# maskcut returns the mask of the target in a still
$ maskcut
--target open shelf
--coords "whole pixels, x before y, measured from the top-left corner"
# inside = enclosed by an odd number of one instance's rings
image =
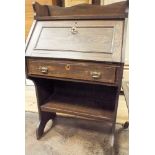
[[[48,91],[49,96],[48,97],[40,107],[41,111],[67,114],[72,115],[83,118],[95,120],[106,121],[111,121],[111,123],[114,119],[115,107],[115,102],[117,89],[116,87],[112,87],[99,85],[79,83],[64,81],[60,81],[54,80],[51,87],[49,82],[47,85],[49,86],[53,89],[49,89],[44,88],[47,93]]]
[[[92,105],[93,100],[85,99],[83,102],[83,99],[79,98],[78,99],[70,96],[63,96],[61,93],[61,96],[56,94],[52,96],[52,100],[48,102],[41,106],[41,110],[43,111],[50,112],[55,112],[67,114],[78,116],[90,119],[98,120],[111,121],[113,120],[113,111],[103,109],[96,106],[96,107],[89,106],[87,105]]]

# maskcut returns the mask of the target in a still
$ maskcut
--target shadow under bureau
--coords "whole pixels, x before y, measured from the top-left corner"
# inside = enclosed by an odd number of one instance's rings
[[[34,10],[36,14],[34,22],[26,44],[26,72],[27,78],[31,79],[35,84],[38,106],[40,122],[39,123],[36,134],[38,140],[43,135],[45,126],[50,119],[54,120],[57,113],[62,113],[80,117],[80,118],[104,122],[109,122],[112,126],[111,130],[114,135],[117,110],[119,94],[121,86],[124,62],[125,32],[126,23],[125,19],[127,16],[126,10],[127,6],[126,2],[120,2],[111,5],[103,6],[84,4],[66,8],[53,6],[41,5],[38,3],[33,4]]]

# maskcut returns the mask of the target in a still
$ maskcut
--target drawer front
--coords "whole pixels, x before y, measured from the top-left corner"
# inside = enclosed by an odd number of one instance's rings
[[[71,59],[88,60],[117,62],[121,62],[121,58],[123,29],[123,21],[104,21],[100,20],[100,21],[95,20],[93,21],[41,21],[37,22],[32,35],[28,44],[26,51],[27,56],[43,57],[56,58],[66,58]]]
[[[110,65],[106,65],[101,63],[80,62],[67,61],[49,60],[40,60],[30,59],[27,61],[28,71],[28,75],[36,75],[49,77],[62,78],[73,79],[80,80],[95,81],[109,83],[115,83],[116,69],[116,67]]]

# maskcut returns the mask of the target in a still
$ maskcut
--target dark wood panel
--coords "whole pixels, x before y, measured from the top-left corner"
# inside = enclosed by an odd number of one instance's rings
[[[35,50],[44,50],[69,51],[82,52],[86,52],[86,53],[90,52],[99,53],[97,52],[111,53],[113,48],[114,32],[114,27],[109,26],[105,27],[104,26],[98,27],[93,27],[89,26],[85,27],[78,27],[78,24],[74,25],[76,26],[70,27],[44,27],[42,28],[41,33],[38,39],[37,46],[36,44]]]
[[[69,104],[65,103],[65,104],[58,101],[53,100],[53,101],[46,104],[42,106],[41,105],[41,110],[44,111],[50,112],[48,111],[55,112],[69,114],[75,115],[75,116],[77,115],[82,117],[86,117],[98,120],[101,120],[112,121],[113,112],[109,111],[102,110],[89,108],[90,107],[83,107],[76,105]]]
[[[44,20],[45,15],[46,17],[45,20],[47,20],[47,15],[49,18],[50,19],[52,17],[58,17],[64,19],[65,16],[66,18],[66,19],[70,17],[70,18],[75,19],[75,16],[82,17],[86,16],[85,17],[87,18],[89,16],[94,17],[92,16],[98,17],[96,16],[102,17],[102,19],[106,18],[113,19],[121,19],[127,17],[127,13],[128,14],[126,10],[127,10],[128,6],[126,1],[122,2],[120,2],[103,6],[87,4],[81,4],[74,6],[65,8],[65,7],[52,6],[48,6],[48,8],[44,5],[40,5],[40,4],[36,2],[34,5],[34,10],[36,13],[36,17],[34,17],[38,20]],[[46,13],[47,12],[48,12],[48,15]],[[47,10],[46,12],[45,9]],[[45,12],[45,14],[43,13]],[[86,10],[88,11],[85,11]]]
[[[93,84],[91,85],[96,84],[98,84],[108,86],[118,86],[119,84],[119,83],[116,78],[116,82],[114,83],[101,82],[97,81],[90,81],[86,80],[88,81],[82,79],[82,80],[67,78],[53,77],[41,75],[27,75],[27,78],[32,80],[33,78],[37,78],[50,80],[54,80],[65,81],[79,83],[79,82],[82,83]]]
[[[94,63],[88,63],[82,62],[66,61],[48,60],[45,61],[40,59],[41,60],[29,59],[28,62],[28,74],[31,75],[39,75],[46,76],[63,78],[78,79],[84,80],[95,81],[111,83],[115,83],[117,66],[109,65]]]
[[[102,20],[96,20],[92,22],[92,20],[87,21],[76,20],[72,21],[37,21],[36,25],[29,43],[27,46],[26,56],[46,57],[59,58],[77,59],[90,60],[101,61],[120,62],[121,60],[122,47],[123,29],[124,21],[106,20],[108,21]],[[75,28],[76,34],[72,34],[72,29]]]
[[[127,14],[127,2],[121,2],[106,6],[84,5],[79,5],[67,8],[48,5],[41,5],[35,2],[33,6],[36,13],[35,19],[38,20],[34,25],[26,45],[26,67],[27,77],[32,80],[35,84],[40,121],[36,132],[38,140],[43,135],[45,126],[48,121],[55,118],[57,112],[69,114],[95,120],[105,120],[112,123],[112,131],[114,136],[115,125],[118,105],[118,99],[120,91],[124,65],[122,49],[124,30],[124,21]],[[65,27],[74,28],[78,20],[78,26],[75,28],[90,26],[95,28],[103,26],[109,26],[114,27],[114,33],[112,41],[113,47],[111,52],[104,52],[105,49],[109,51],[109,47],[107,45],[107,38],[112,36],[109,32],[106,36],[106,39],[104,39],[106,47],[104,48],[98,45],[100,50],[104,49],[101,53],[99,50],[93,52],[88,50],[89,48],[93,50],[87,42],[83,41],[75,48],[79,49],[80,46],[80,52],[72,48],[78,45],[74,42],[70,41],[72,49],[69,51],[65,51],[65,45],[59,45],[65,43],[65,41],[55,40],[57,47],[63,48],[59,51],[54,49],[53,46],[48,49],[44,49],[43,46],[49,46],[48,38],[53,41],[56,35],[60,36],[60,34],[52,35],[53,39],[48,32],[44,35],[42,39],[45,40],[41,48],[36,43],[40,43],[39,36],[42,37],[41,33],[43,27],[53,27],[60,28]],[[90,38],[98,38],[98,29]],[[83,42],[87,44],[84,52],[81,47]],[[92,45],[95,45],[96,40],[94,39]],[[65,34],[62,38],[68,39]],[[96,42],[100,43],[99,38]],[[114,146],[114,140],[111,145]],[[54,33],[58,33],[58,30]],[[104,38],[102,35],[101,39]],[[87,39],[89,40],[87,34]]]

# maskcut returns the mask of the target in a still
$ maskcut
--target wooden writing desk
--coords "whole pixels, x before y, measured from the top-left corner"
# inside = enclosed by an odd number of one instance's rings
[[[37,3],[33,5],[36,15],[35,20],[28,38],[26,45],[26,72],[27,78],[31,79],[35,84],[40,120],[37,130],[37,139],[42,137],[46,123],[51,119],[54,120],[57,113],[61,113],[74,115],[93,120],[112,123],[112,131],[114,134],[115,126],[119,93],[120,91],[124,64],[125,30],[126,25],[125,22],[125,18],[127,14],[126,10],[127,6],[126,2],[111,4],[112,5],[103,6],[84,4],[66,8],[54,6],[41,5]]]

